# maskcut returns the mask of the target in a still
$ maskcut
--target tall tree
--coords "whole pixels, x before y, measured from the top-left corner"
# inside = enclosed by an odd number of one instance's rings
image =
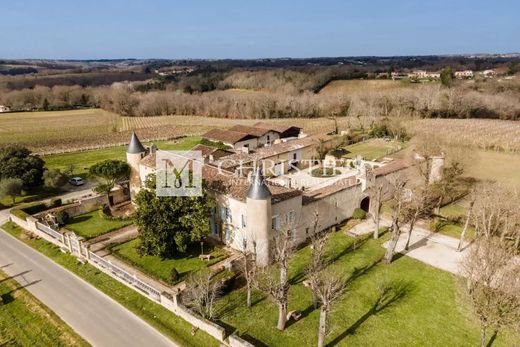
[[[399,175],[393,178],[392,185],[391,189],[393,190],[392,197],[394,208],[392,219],[391,234],[391,238],[387,244],[387,248],[384,257],[384,263],[389,264],[391,263],[395,254],[395,249],[399,240],[401,233],[400,225],[401,213],[401,209],[407,198],[405,194],[405,189],[407,182],[404,177]]]
[[[45,162],[39,157],[31,154],[31,152],[26,148],[18,146],[7,146],[0,149],[0,179],[15,178],[22,179],[24,187],[29,188],[35,187],[41,185]]]
[[[290,286],[288,278],[288,272],[289,262],[293,255],[295,250],[295,245],[292,239],[291,233],[293,227],[282,222],[280,226],[276,231],[272,241],[271,256],[272,254],[273,265],[265,268],[258,272],[258,276],[257,285],[260,290],[271,296],[278,306],[278,318],[277,329],[284,330],[287,321],[288,299],[288,294]]]
[[[119,160],[105,160],[90,167],[89,173],[94,176],[98,178],[101,182],[95,189],[97,192],[105,194],[109,197],[110,191],[114,188],[116,184],[129,179],[130,173],[130,166],[126,162]],[[111,206],[110,199],[108,199],[108,204],[110,208]]]
[[[485,347],[488,330],[493,329],[496,333],[508,326],[520,327],[520,283],[518,279],[520,275],[520,264],[515,261],[516,252],[511,247],[500,241],[498,237],[494,236],[487,237],[483,236],[479,238],[469,251],[462,264],[462,274],[466,281],[462,291],[467,295],[480,322],[481,347]]]
[[[201,241],[210,233],[210,225],[211,209],[215,203],[204,188],[202,196],[187,197],[171,196],[157,196],[155,190],[155,177],[151,174],[145,183],[147,189],[142,189],[136,196],[137,210],[135,220],[139,233],[140,245],[139,250],[140,254],[155,255],[163,257],[170,257],[179,252],[185,252],[189,243]]]
[[[452,68],[448,66],[448,67],[443,68],[440,73],[440,78],[442,85],[446,86],[447,87],[451,87],[453,84],[454,74]]]
[[[17,178],[5,178],[7,179],[0,180],[0,197],[11,197],[13,206],[15,203],[16,197],[21,195],[22,194],[23,182],[21,179]]]
[[[380,214],[383,202],[384,192],[385,194],[386,185],[381,181],[376,181],[375,185],[371,189],[371,196],[373,209],[373,213],[371,215],[373,221],[375,226],[373,233],[373,239],[379,239],[380,218]]]
[[[217,276],[209,269],[204,269],[191,274],[186,283],[186,288],[183,294],[183,302],[195,309],[203,318],[209,319],[213,319],[215,315],[214,308],[214,304],[220,295],[223,284],[222,282],[215,278]]]
[[[333,305],[343,294],[346,288],[347,281],[339,272],[325,269],[322,269],[310,278],[310,286],[314,296],[317,298],[320,305],[320,312],[318,336],[318,347],[324,347],[327,327],[327,317]]]

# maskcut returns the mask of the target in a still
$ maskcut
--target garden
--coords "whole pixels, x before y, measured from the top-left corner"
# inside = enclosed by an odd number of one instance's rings
[[[65,225],[66,229],[74,232],[78,235],[83,237],[86,239],[90,239],[124,227],[132,224],[132,220],[128,218],[114,218],[104,215],[103,211],[101,209],[75,216],[70,218]]]
[[[190,244],[185,253],[178,253],[172,257],[167,258],[153,255],[139,255],[138,250],[140,242],[139,238],[110,247],[112,254],[126,262],[135,266],[150,276],[170,284],[175,284],[185,279],[188,274],[204,269],[227,258],[228,254],[221,248],[204,243],[203,250],[199,243]],[[202,254],[202,252],[210,256],[209,260],[202,259],[198,256]]]

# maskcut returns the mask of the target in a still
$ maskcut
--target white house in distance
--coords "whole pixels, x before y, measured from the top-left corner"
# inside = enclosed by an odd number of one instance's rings
[[[371,197],[372,188],[378,181],[386,186],[386,198],[391,192],[390,178],[405,172],[409,166],[404,161],[388,159],[382,162],[375,162],[360,160],[355,161],[354,168],[349,165],[337,166],[337,175],[330,177],[314,177],[310,173],[317,155],[316,149],[324,144],[333,145],[340,137],[317,135],[300,138],[292,136],[269,142],[266,135],[277,133],[279,137],[297,134],[294,129],[287,128],[288,133],[263,124],[270,131],[263,133],[259,131],[255,135],[245,127],[233,127],[251,134],[234,135],[237,131],[230,130],[210,131],[204,137],[234,145],[234,150],[218,152],[218,157],[208,157],[217,152],[208,148],[203,148],[204,163],[202,167],[202,174],[209,193],[214,197],[217,207],[213,209],[210,223],[212,237],[236,249],[242,249],[244,244],[249,248],[256,244],[258,265],[267,265],[270,260],[270,252],[273,235],[282,228],[289,231],[296,243],[304,242],[314,232],[317,218],[317,231],[333,228],[352,216],[355,209],[360,207],[367,212],[372,210]],[[130,186],[133,198],[142,187],[146,176],[156,172],[155,157],[159,150],[145,148],[133,133],[127,151],[127,160],[131,168]],[[272,166],[283,165],[277,176],[272,173]],[[252,150],[246,153],[240,147],[248,142]],[[239,162],[245,163],[246,169],[240,166]],[[259,147],[259,140],[265,146]]]
[[[470,79],[474,77],[474,74],[472,70],[464,70],[462,71],[456,71],[454,74],[454,76],[458,79]]]
[[[9,112],[10,110],[10,108],[9,107],[4,105],[0,105],[0,113],[5,112]]]

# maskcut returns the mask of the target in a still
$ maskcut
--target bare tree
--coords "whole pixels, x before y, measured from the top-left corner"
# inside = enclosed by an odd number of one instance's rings
[[[462,262],[462,275],[467,279],[463,291],[470,300],[474,310],[480,321],[480,337],[481,347],[485,346],[486,339],[489,329],[494,329],[495,333],[507,326],[520,326],[520,265],[514,258],[516,252],[510,247],[502,242],[495,236],[479,238]]]
[[[391,238],[388,243],[386,252],[384,258],[384,263],[389,264],[392,262],[393,257],[395,253],[395,249],[401,233],[400,227],[401,209],[403,205],[406,200],[405,192],[405,188],[407,181],[403,177],[399,175],[394,178],[392,183],[393,195],[392,199],[394,204],[394,208],[392,220]]]
[[[501,236],[506,228],[511,219],[514,215],[516,207],[511,202],[513,198],[509,189],[499,184],[495,183],[485,182],[475,188],[475,195],[473,209],[473,215],[472,219],[474,224],[477,237],[482,237]]]
[[[257,268],[256,259],[257,249],[256,241],[252,240],[248,241],[247,237],[243,237],[242,242],[238,241],[237,244],[240,245],[236,250],[241,254],[241,258],[238,264],[241,272],[246,282],[247,294],[246,304],[249,309],[252,306],[251,301],[252,291],[254,284]],[[239,233],[235,232],[234,234],[236,235]]]
[[[325,255],[325,248],[329,235],[326,231],[317,232],[318,224],[318,215],[316,211],[315,216],[314,227],[313,233],[310,238],[311,242],[312,255],[311,260],[307,269],[307,273],[309,280],[304,281],[304,285],[312,289],[311,284],[311,279],[318,275],[326,266]],[[313,302],[315,310],[318,306],[318,299],[313,290]]]
[[[223,285],[221,281],[215,279],[215,274],[209,269],[205,269],[196,272],[190,276],[186,283],[186,289],[183,295],[183,300],[187,305],[191,307],[203,317],[207,319],[214,319],[214,312],[213,307],[216,300],[221,295],[221,290]]]
[[[319,272],[315,273],[309,278],[311,291],[321,305],[320,310],[318,337],[318,347],[323,347],[325,342],[327,322],[327,317],[333,305],[342,295],[345,291],[347,283],[346,279],[337,272],[331,270],[321,269]]]
[[[373,213],[371,214],[373,222],[374,222],[375,226],[373,233],[373,239],[379,239],[380,218],[380,214],[383,202],[383,198],[386,186],[382,181],[377,181],[377,179],[375,184],[372,188],[372,199]]]
[[[472,216],[473,209],[475,201],[472,197],[472,199],[469,204],[469,207],[467,213],[465,222],[463,228],[461,232],[460,239],[457,247],[457,251],[460,252],[461,250],[465,240],[465,236],[469,227],[469,226]]]
[[[257,281],[257,285],[260,290],[270,295],[277,304],[279,309],[279,314],[278,318],[277,329],[284,331],[287,319],[288,299],[288,293],[290,285],[288,279],[288,272],[289,262],[295,251],[295,245],[292,239],[292,235],[293,227],[289,224],[282,224],[278,229],[274,231],[275,234],[271,243],[272,247],[271,251],[273,263],[271,267],[266,267],[258,271]]]

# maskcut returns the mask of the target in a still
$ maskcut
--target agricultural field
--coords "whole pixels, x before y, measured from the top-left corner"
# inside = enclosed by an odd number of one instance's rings
[[[25,289],[14,279],[7,276],[4,272],[0,271],[0,295],[4,303],[0,308],[0,346],[57,346],[61,345],[66,346],[88,346],[88,344],[68,326],[54,313]]]
[[[509,152],[520,152],[520,122],[514,121],[483,119],[424,119],[420,120],[416,120],[405,123],[406,127],[413,135],[426,136],[433,133],[451,143],[474,146],[485,150],[489,150]]]
[[[469,164],[466,175],[481,180],[494,180],[511,186],[517,189],[520,189],[520,153],[506,153],[490,151],[478,150],[475,153],[475,160]]]
[[[353,92],[362,91],[375,91],[373,92],[404,88],[414,88],[417,84],[400,81],[386,80],[382,79],[380,80],[338,80],[332,81],[323,88],[321,89],[320,94],[334,94],[339,93],[348,94]]]

